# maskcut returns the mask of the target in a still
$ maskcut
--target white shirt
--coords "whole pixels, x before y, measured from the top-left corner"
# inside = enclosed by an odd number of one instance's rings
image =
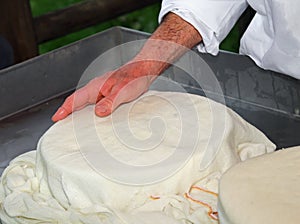
[[[159,16],[159,22],[169,12],[173,12],[194,26],[202,36],[203,42],[198,47],[199,51],[206,52],[216,55],[219,51],[219,44],[226,36],[242,13],[247,8],[248,4],[257,12],[254,17],[241,40],[240,53],[250,56],[256,63],[260,67],[283,73],[291,76],[300,79],[300,0],[163,0],[161,10]]]

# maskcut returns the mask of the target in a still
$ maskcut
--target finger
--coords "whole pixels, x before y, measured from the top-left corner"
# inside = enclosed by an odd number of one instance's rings
[[[106,96],[96,104],[95,111],[96,115],[101,117],[106,116],[110,114],[120,105],[131,101],[137,98],[147,90],[146,85],[143,85],[144,84],[144,80],[140,79],[138,80],[143,82],[142,85],[138,85],[142,83],[139,83],[135,80],[128,82],[122,82],[117,85],[114,86],[111,91],[111,94]]]
[[[112,91],[110,95],[106,96],[96,104],[95,111],[96,115],[101,117],[106,116],[110,114],[121,104],[126,102],[126,100],[124,100],[128,97],[122,93],[122,86],[125,84],[119,84],[119,85],[114,87],[115,91]]]
[[[110,95],[111,93],[111,89],[112,91],[113,86],[115,86],[117,82],[117,78],[114,77],[114,74],[116,73],[110,73],[104,78],[103,76],[104,80],[103,78],[103,83],[100,87],[100,93],[104,96]]]
[[[101,100],[104,96],[100,90],[102,90],[103,84],[107,82],[107,83],[104,88],[104,92],[109,95],[110,90],[115,82],[115,78],[114,80],[110,80],[111,72],[109,72],[102,76],[97,77],[92,80],[85,86],[75,92],[70,96],[67,98],[63,104],[56,112],[52,117],[52,120],[55,122],[61,120],[65,118],[74,111],[79,110],[90,104],[93,104]]]
[[[110,94],[112,95],[107,96],[99,101],[96,105],[95,110],[96,115],[102,117],[106,116],[112,113],[113,109],[114,99],[116,98],[116,94]]]
[[[52,117],[52,119],[55,123],[56,122],[65,118],[74,111],[76,110],[80,110],[81,109],[90,103],[90,98],[88,88],[87,86],[78,90],[68,97],[67,98],[64,102],[63,104],[56,112]]]
[[[53,122],[56,122],[63,119],[69,115],[69,113],[62,107],[60,107],[55,113],[52,117],[53,118],[51,118]]]

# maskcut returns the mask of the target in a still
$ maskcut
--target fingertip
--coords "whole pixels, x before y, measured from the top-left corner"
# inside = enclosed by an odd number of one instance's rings
[[[111,109],[107,106],[109,105],[103,104],[98,104],[95,108],[95,114],[100,117],[104,117],[109,115],[110,113],[111,115]]]
[[[53,118],[51,118],[53,122],[56,122],[65,118],[69,115],[69,114],[66,109],[65,109],[62,107],[60,107],[52,117]]]
[[[51,119],[53,122],[57,122],[58,120],[56,116],[54,114],[51,118]]]

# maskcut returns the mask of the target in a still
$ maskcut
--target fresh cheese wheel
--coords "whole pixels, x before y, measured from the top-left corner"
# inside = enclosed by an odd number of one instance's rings
[[[219,193],[218,206],[220,221],[221,224],[298,224],[300,221],[300,147],[293,147],[254,158],[238,164],[233,167],[222,176],[219,186]]]
[[[175,223],[217,223],[216,209],[218,180],[222,173],[236,163],[251,157],[273,151],[275,147],[261,132],[225,106],[200,96],[183,93],[149,91],[137,100],[119,107],[112,115],[102,118],[95,116],[93,106],[86,107],[52,126],[40,139],[37,150],[20,156],[13,160],[2,175],[0,187],[0,217],[3,223],[24,223],[28,224],[41,223],[78,223],[93,224],[100,223],[117,224],[154,223],[158,224]]]

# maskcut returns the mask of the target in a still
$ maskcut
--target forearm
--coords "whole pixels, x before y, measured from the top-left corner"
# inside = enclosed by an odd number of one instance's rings
[[[163,21],[157,29],[151,36],[142,49],[132,61],[145,61],[145,67],[147,67],[147,73],[153,76],[157,76],[162,72],[173,62],[183,55],[186,51],[202,41],[202,38],[198,31],[190,24],[182,19],[174,13],[170,13],[165,16]]]

